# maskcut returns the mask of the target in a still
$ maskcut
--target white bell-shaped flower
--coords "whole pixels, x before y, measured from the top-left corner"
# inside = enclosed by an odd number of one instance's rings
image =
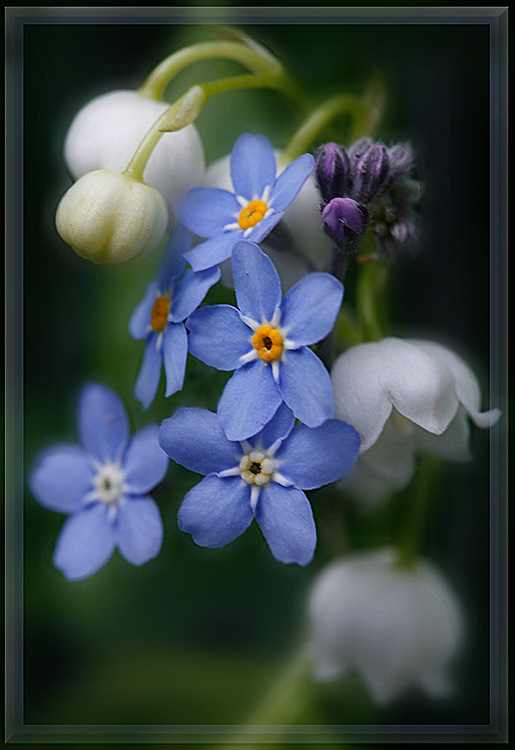
[[[75,180],[92,171],[104,169],[114,172],[121,172],[125,170],[136,149],[150,128],[167,108],[168,104],[151,99],[131,90],[119,90],[102,95],[89,102],[75,117],[66,136],[65,147],[65,161]],[[164,198],[171,218],[173,214],[173,205],[178,199],[182,198],[189,188],[203,183],[205,164],[202,142],[195,126],[191,124],[178,131],[164,134],[151,155],[143,174],[145,182],[159,191]]]
[[[157,248],[163,240],[168,225],[168,213],[162,195],[155,189],[124,174],[117,174],[104,170],[98,170],[87,174],[74,183],[61,200],[56,213],[56,226],[60,236],[82,257],[98,264],[117,265],[142,260]]]
[[[315,677],[322,681],[333,680],[354,669],[361,675],[372,697],[377,703],[384,704],[413,688],[420,688],[432,697],[442,697],[452,692],[453,686],[449,674],[449,665],[463,643],[464,627],[461,607],[455,595],[440,573],[428,562],[420,560],[410,569],[396,567],[396,550],[387,549],[357,554],[331,563],[316,580],[309,599],[311,630],[310,648],[313,659]]]
[[[448,348],[429,341],[405,340],[391,337],[375,342],[356,345],[337,358],[332,370],[336,417],[353,425],[361,435],[360,456],[355,468],[347,477],[344,485],[356,498],[369,505],[381,500],[390,493],[404,488],[414,475],[416,452],[423,452],[455,461],[469,461],[469,418],[479,427],[487,428],[495,423],[501,414],[498,409],[481,412],[481,394],[477,379],[462,359]]]
[[[331,241],[324,232],[320,209],[321,197],[312,174],[305,182],[297,196],[287,208],[278,228],[284,228],[293,241],[300,257],[288,251],[288,246],[283,250],[276,250],[267,246],[264,241],[262,249],[271,257],[281,279],[284,292],[307,274],[309,270],[304,259],[319,271],[326,271],[331,255]],[[214,187],[234,191],[230,171],[230,154],[214,162],[207,168],[204,186]],[[224,262],[222,266],[222,280],[227,286],[232,287],[230,262]],[[281,162],[281,152],[276,151],[277,175],[281,174],[288,165]]]

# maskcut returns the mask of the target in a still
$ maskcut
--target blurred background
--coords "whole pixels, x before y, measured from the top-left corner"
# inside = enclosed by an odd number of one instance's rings
[[[25,499],[24,581],[25,723],[34,724],[244,724],[303,639],[305,598],[311,581],[330,558],[330,549],[320,542],[313,562],[305,569],[276,563],[256,525],[224,550],[199,549],[175,526],[178,505],[199,476],[171,464],[165,482],[153,493],[160,506],[166,528],[160,557],[139,569],[128,565],[117,553],[99,573],[82,582],[68,583],[52,565],[52,553],[64,517],[39,507],[27,488]],[[145,414],[132,392],[144,349],[128,335],[127,321],[159,264],[158,256],[128,270],[97,267],[78,258],[56,233],[53,222],[57,203],[71,183],[63,161],[63,139],[75,113],[94,96],[114,89],[138,87],[155,64],[180,46],[216,36],[208,27],[181,25],[41,25],[26,25],[24,43],[25,222],[24,333],[24,425],[26,470],[33,466],[39,451],[58,442],[76,442],[75,406],[80,388],[87,381],[103,382],[119,394],[127,406],[135,429],[170,416],[179,405],[215,408],[227,377],[190,358],[185,390],[165,401],[163,383],[152,407]],[[417,171],[424,188],[420,209],[424,228],[418,255],[395,265],[392,287],[392,333],[435,339],[461,353],[479,376],[488,409],[489,312],[489,27],[480,25],[272,25],[241,27],[270,48],[317,102],[342,91],[362,92],[375,66],[387,81],[387,110],[377,136],[389,144],[410,139],[417,155]],[[472,432],[473,464],[443,466],[437,491],[432,494],[422,550],[444,572],[466,609],[467,645],[454,670],[456,695],[439,702],[412,691],[384,709],[373,704],[356,674],[330,686],[314,686],[294,722],[306,724],[480,724],[489,722],[489,541],[488,434]],[[281,95],[266,91],[241,91],[218,96],[208,104],[197,122],[208,163],[230,151],[235,140],[243,131],[261,132],[283,148],[303,118]],[[367,518],[349,504],[345,512],[351,548],[362,549],[393,543],[405,508],[401,494]],[[213,61],[182,72],[167,94],[171,101],[194,82],[241,71],[235,64]],[[330,523],[335,493],[309,492],[319,529]],[[346,141],[345,122],[336,121],[319,139]],[[230,301],[230,291],[212,289],[206,302]],[[353,299],[353,273],[346,282],[348,301]]]

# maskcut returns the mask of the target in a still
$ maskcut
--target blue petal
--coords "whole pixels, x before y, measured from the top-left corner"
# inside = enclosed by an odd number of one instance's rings
[[[180,276],[185,267],[183,255],[186,251],[190,249],[191,243],[189,232],[181,224],[177,223],[172,236],[166,248],[161,265],[158,272],[157,280],[160,292],[163,293],[169,289],[173,281]]]
[[[243,230],[229,230],[221,233],[197,245],[189,251],[185,253],[184,257],[196,272],[211,268],[217,264],[231,257],[234,245],[243,235]]]
[[[170,319],[174,322],[182,322],[198,307],[203,300],[207,292],[220,278],[220,269],[216,266],[199,272],[195,272],[189,269],[177,283],[173,296],[170,314]]]
[[[343,285],[331,274],[315,272],[310,274],[298,282],[286,293],[281,306],[281,327],[286,329],[287,338],[291,340],[298,345],[309,345],[319,341],[329,334],[335,323],[341,304],[343,296]]]
[[[82,391],[79,403],[78,420],[79,433],[82,444],[86,451],[103,463],[107,460],[116,460],[120,458],[126,447],[129,435],[129,428],[125,408],[116,394],[105,386],[97,385],[88,385]]]
[[[157,334],[153,333],[148,337],[144,353],[143,362],[135,386],[135,394],[137,398],[143,405],[146,409],[151,404],[155,396],[159,383],[161,371],[162,357],[162,350],[157,350],[157,343],[158,339]]]
[[[132,337],[137,340],[145,338],[149,332],[151,320],[151,311],[156,300],[158,288],[157,282],[152,282],[148,287],[142,300],[135,309],[129,321],[129,331]]]
[[[101,568],[110,558],[114,550],[114,539],[111,524],[108,518],[108,508],[102,503],[97,502],[91,505],[70,517],[65,523],[60,533],[53,558],[54,565],[59,569],[68,580],[77,580],[85,578],[91,575]]]
[[[184,198],[176,207],[175,211],[181,222],[192,232],[201,237],[211,238],[223,231],[224,227],[237,221],[241,208],[234,194],[226,190],[215,188],[207,188],[202,187],[191,189]]]
[[[283,399],[300,421],[311,427],[318,426],[328,419],[334,416],[334,398],[330,376],[320,359],[309,349],[304,346],[297,350],[287,351],[280,364],[280,372],[279,389]]]
[[[123,497],[117,507],[117,514],[114,529],[114,539],[123,557],[130,563],[137,566],[141,565],[156,557],[161,549],[163,536],[163,526],[159,508],[152,498],[148,497]]]
[[[314,162],[314,157],[310,154],[304,154],[300,156],[285,169],[277,179],[271,193],[270,205],[277,211],[283,211],[294,199],[313,170]]]
[[[276,453],[276,459],[281,462],[278,470],[297,487],[304,489],[317,488],[339,479],[349,472],[357,460],[360,443],[360,435],[354,427],[340,420],[330,419],[317,428],[309,428],[304,425],[297,425]]]
[[[162,345],[163,349],[163,361],[165,369],[166,379],[166,387],[165,396],[168,397],[174,393],[181,390],[183,386],[186,367],[188,348],[188,337],[183,323],[169,323],[165,331]]]
[[[245,239],[256,243],[260,243],[272,230],[277,225],[284,215],[284,212],[274,212],[274,213],[260,221],[253,227],[251,229],[249,233]]]
[[[250,505],[250,487],[239,477],[221,478],[215,475],[209,475],[187,493],[178,513],[178,525],[181,530],[191,534],[196,544],[210,548],[221,547],[232,541],[246,530],[253,520],[253,516]]]
[[[171,418],[164,420],[161,426],[159,435],[160,445],[173,460],[191,470],[203,474],[208,474],[220,472],[237,466],[242,455],[240,443],[231,442],[226,438],[218,416],[206,410],[197,408],[179,408]]]
[[[239,358],[252,350],[252,341],[253,331],[241,321],[238,311],[234,307],[227,305],[217,305],[200,308],[188,318],[187,326],[190,331],[189,340],[189,350],[196,357],[207,364],[220,370],[227,371],[234,370],[240,366]]]
[[[272,418],[281,404],[282,399],[272,375],[271,367],[260,360],[256,360],[238,368],[226,385],[219,402],[217,411],[228,439],[236,441],[244,440],[260,431]]]
[[[284,440],[290,434],[295,422],[295,418],[292,411],[287,407],[285,403],[282,403],[270,422],[256,435],[248,439],[252,446],[259,446],[263,448],[269,448],[279,439]]]
[[[261,199],[265,187],[273,185],[276,175],[276,162],[273,149],[269,141],[264,136],[245,133],[239,137],[234,146],[230,161],[232,182],[236,193],[249,201],[256,199]]]
[[[161,482],[166,473],[168,465],[168,457],[159,444],[159,431],[157,425],[150,425],[134,435],[130,443],[124,459],[123,466],[126,476],[125,480],[128,494],[143,495],[150,491]]]
[[[50,450],[41,456],[39,461],[29,478],[29,484],[31,491],[40,504],[49,509],[69,514],[78,508],[83,497],[93,489],[93,471],[86,453],[76,446],[72,445],[63,445]]]
[[[316,545],[316,530],[311,507],[307,498],[301,490],[291,487],[284,487],[271,481],[260,493],[255,514],[256,519],[275,558],[283,563],[297,563],[304,566],[311,561]]]
[[[242,314],[252,319],[260,324],[264,321],[270,321],[281,300],[281,286],[279,277],[271,260],[258,246],[251,242],[241,241],[236,244],[233,251],[232,262],[233,277],[238,306]]]

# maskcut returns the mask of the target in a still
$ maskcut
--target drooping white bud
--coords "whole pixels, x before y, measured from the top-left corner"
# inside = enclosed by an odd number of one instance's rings
[[[119,90],[97,97],[90,102],[77,114],[68,132],[65,143],[65,159],[72,176],[77,179],[94,170],[105,169],[115,172],[121,172],[126,169],[130,160],[144,136],[169,105],[164,102],[159,102],[129,90]],[[189,188],[202,184],[205,166],[202,143],[195,125],[191,124],[181,130],[164,134],[153,151],[143,175],[145,182],[156,189],[163,195],[171,218],[173,214],[173,204],[186,193]]]
[[[82,176],[63,196],[56,213],[56,226],[60,235],[75,251],[79,256],[99,264],[117,265],[144,259],[161,244],[167,228],[168,214],[163,198],[157,190],[124,174],[118,174],[104,170],[98,170]]]
[[[403,692],[418,687],[433,697],[444,696],[453,690],[448,671],[451,662],[463,644],[464,630],[462,609],[454,593],[444,578],[429,562],[419,560],[413,569],[402,569],[395,566],[396,556],[394,549],[382,549],[355,555],[336,561],[327,567],[316,580],[309,601],[309,611],[312,629],[311,644],[315,676],[322,681],[334,680],[353,669],[358,671],[375,701],[383,704],[393,700]]]

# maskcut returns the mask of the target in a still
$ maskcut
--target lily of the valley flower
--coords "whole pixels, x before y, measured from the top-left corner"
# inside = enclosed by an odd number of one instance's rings
[[[159,102],[129,90],[119,90],[96,97],[77,114],[67,134],[65,145],[65,159],[72,176],[77,179],[92,171],[103,169],[115,172],[121,172],[126,169],[131,158],[145,135],[169,105],[164,102]],[[169,216],[173,216],[173,204],[182,198],[189,188],[202,182],[205,168],[203,149],[201,140],[195,125],[191,124],[181,130],[163,135],[153,152],[143,173],[145,182],[160,192],[168,208]]]
[[[456,461],[469,460],[469,417],[477,427],[487,428],[495,423],[501,414],[498,409],[481,412],[481,396],[478,381],[464,361],[448,348],[428,341],[406,340],[390,337],[374,343],[362,344],[351,348],[338,358],[332,369],[336,416],[353,424],[361,435],[360,459],[353,473],[346,481],[353,494],[364,499],[379,500],[390,492],[400,490],[408,484],[414,473],[416,452],[422,452]]]
[[[237,442],[228,440],[218,415],[201,409],[182,408],[161,424],[160,445],[172,459],[191,470],[207,476],[187,494],[179,510],[178,521],[180,529],[191,534],[198,545],[210,548],[222,547],[243,533],[255,517],[274,555],[280,562],[306,565],[312,558],[316,544],[316,531],[310,504],[302,490],[313,489],[336,480],[350,470],[357,457],[359,437],[353,427],[337,420],[329,420],[314,430],[301,425],[294,426],[294,416],[284,404],[265,429],[247,441]]]
[[[228,305],[220,305],[198,309],[185,323],[190,331],[189,346],[191,354],[219,370],[236,370],[227,384],[218,405],[218,413],[229,440],[243,440],[256,433],[268,423],[284,401],[298,419],[311,427],[316,427],[334,415],[334,403],[330,377],[322,362],[308,347],[327,336],[334,324],[340,308],[343,295],[343,287],[337,279],[326,273],[312,273],[299,282],[282,298],[280,280],[271,260],[254,243],[242,241],[235,246],[232,257],[232,266],[238,309]]]
[[[56,215],[56,227],[62,239],[70,245],[79,256],[98,264],[119,265],[143,260],[162,243],[168,224],[167,209],[161,194],[153,188],[125,174],[116,174],[103,169],[87,174],[72,185],[60,201]]]
[[[231,174],[234,192],[218,188],[193,188],[176,208],[176,213],[187,228],[198,236],[209,238],[185,254],[186,258],[194,270],[203,270],[230,258],[235,244],[238,240],[247,239],[257,243],[261,242],[281,220],[287,207],[291,204],[312,171],[314,162],[310,154],[302,154],[277,177],[276,159],[270,142],[262,136],[256,136],[246,133],[237,139],[231,155]]]
[[[156,280],[149,285],[143,299],[134,311],[129,324],[130,334],[136,339],[146,339],[145,352],[141,369],[135,387],[135,394],[144,407],[148,407],[155,397],[163,364],[166,376],[166,397],[183,388],[188,348],[187,333],[183,322],[201,303],[210,287],[218,281],[220,274],[218,267],[195,273],[190,269],[185,271],[185,262],[182,255],[190,246],[189,233],[179,224],[167,249]]]
[[[403,569],[396,566],[396,553],[392,548],[358,554],[335,562],[323,571],[315,582],[310,598],[309,606],[312,629],[311,645],[315,676],[322,681],[333,680],[355,669],[362,677],[373,699],[380,704],[390,702],[407,691],[419,688],[432,697],[443,697],[453,691],[448,671],[452,660],[458,653],[463,641],[463,615],[457,598],[441,574],[428,562],[419,560],[413,568]]]
[[[165,476],[169,459],[159,446],[157,426],[153,425],[140,431],[130,441],[127,416],[119,398],[104,386],[89,385],[84,389],[79,403],[78,424],[82,447],[74,445],[61,445],[49,450],[41,458],[29,479],[30,489],[40,504],[47,508],[70,515],[60,532],[53,560],[55,565],[68,580],[79,580],[92,575],[108,561],[116,547],[129,563],[139,566],[154,558],[159,552],[162,544],[163,528],[158,506],[148,494]]]

